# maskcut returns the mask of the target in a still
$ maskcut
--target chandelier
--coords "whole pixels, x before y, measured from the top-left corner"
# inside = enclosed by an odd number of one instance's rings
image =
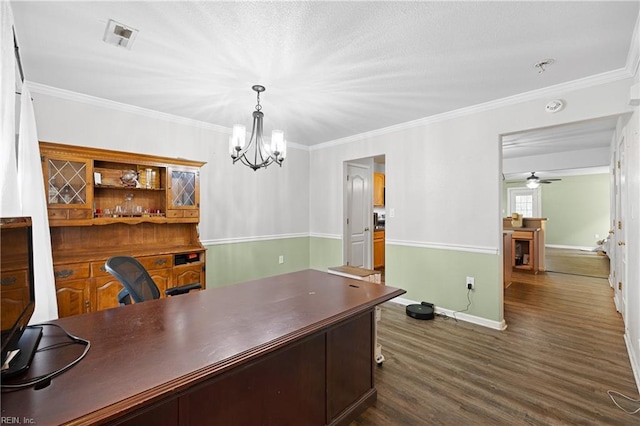
[[[255,171],[263,167],[265,168],[274,162],[281,166],[286,156],[286,142],[284,138],[284,132],[281,130],[273,130],[271,136],[270,143],[266,143],[263,138],[263,119],[264,115],[261,111],[262,107],[260,104],[260,93],[266,90],[264,86],[259,85],[255,85],[251,88],[257,93],[257,104],[253,113],[253,126],[251,136],[247,145],[245,147],[246,129],[244,125],[234,125],[232,135],[229,140],[229,151],[234,164],[239,161]]]

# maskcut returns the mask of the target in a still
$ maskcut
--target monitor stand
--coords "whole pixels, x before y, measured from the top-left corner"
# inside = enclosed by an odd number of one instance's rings
[[[10,361],[8,369],[2,370],[1,375],[2,379],[16,376],[26,371],[29,367],[39,343],[42,333],[42,327],[28,327],[24,329],[16,347],[10,350],[19,350],[19,353]]]

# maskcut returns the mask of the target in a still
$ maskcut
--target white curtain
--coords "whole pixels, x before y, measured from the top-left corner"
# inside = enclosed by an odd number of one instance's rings
[[[16,75],[17,65],[14,53],[13,24],[13,17],[9,2],[0,0],[0,49],[2,54],[0,58],[0,109],[1,127],[0,138],[0,217],[28,216],[32,218],[34,250],[34,273],[36,297],[35,311],[31,319],[32,324],[58,318],[49,226],[33,105],[27,83],[22,84],[21,106],[18,144],[16,156],[16,82],[20,80]]]
[[[18,184],[22,215],[32,217],[34,254],[34,273],[36,300],[35,309],[30,322],[37,323],[58,318],[50,234],[45,194],[34,111],[28,83],[24,81],[22,87],[18,151]]]
[[[13,217],[21,215],[18,195],[17,178],[17,163],[15,143],[15,110],[16,66],[14,54],[13,29],[13,17],[9,2],[0,0],[0,49],[1,53],[0,58],[0,161],[0,217]]]

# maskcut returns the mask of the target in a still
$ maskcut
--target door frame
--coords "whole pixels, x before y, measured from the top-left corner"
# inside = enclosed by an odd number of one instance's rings
[[[363,168],[366,180],[365,185],[365,193],[367,209],[365,213],[368,218],[367,225],[365,225],[369,230],[365,238],[365,244],[364,251],[365,255],[363,268],[372,269],[373,263],[373,188],[372,184],[373,180],[373,158],[363,158],[365,159],[350,160],[343,162],[343,174],[342,178],[343,186],[343,209],[342,213],[343,233],[343,255],[342,257],[343,265],[347,264],[350,258],[351,238],[347,221],[349,213],[348,209],[350,196],[349,197],[348,173],[349,167]]]

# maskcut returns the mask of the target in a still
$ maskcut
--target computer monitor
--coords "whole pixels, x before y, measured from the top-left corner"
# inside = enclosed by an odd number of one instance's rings
[[[2,377],[8,377],[20,374],[28,368],[38,344],[42,332],[42,328],[26,328],[35,308],[33,244],[33,234],[31,218],[27,217],[0,218],[0,297],[1,335]],[[7,357],[13,355],[12,360],[5,369]]]

